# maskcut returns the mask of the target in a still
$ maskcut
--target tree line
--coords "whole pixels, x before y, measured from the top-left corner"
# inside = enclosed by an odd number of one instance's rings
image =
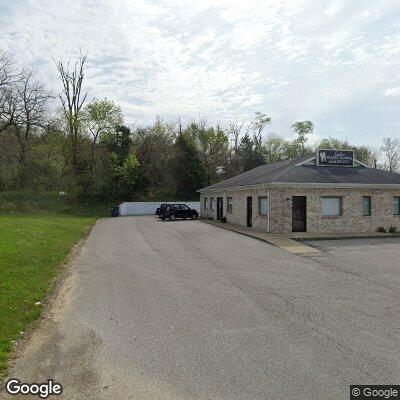
[[[197,199],[196,190],[266,163],[271,163],[314,152],[316,148],[353,149],[358,160],[372,167],[396,171],[400,170],[400,142],[398,138],[385,137],[381,147],[354,146],[349,142],[329,137],[312,146],[308,141],[314,129],[312,121],[298,121],[291,125],[296,138],[290,141],[278,135],[265,133],[272,118],[263,112],[255,112],[253,119],[250,123],[237,119],[226,124],[210,123],[200,118],[187,123],[164,121],[158,116],[149,126],[127,125],[120,106],[107,98],[88,100],[88,94],[85,90],[85,77],[86,55],[82,55],[74,62],[53,61],[59,77],[60,91],[57,96],[49,90],[34,71],[20,67],[6,52],[0,52],[0,191],[17,190],[54,190],[67,192],[74,197],[109,201],[130,200],[152,200]]]

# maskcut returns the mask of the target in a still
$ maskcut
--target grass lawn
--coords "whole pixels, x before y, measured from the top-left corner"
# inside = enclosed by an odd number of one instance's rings
[[[5,371],[12,341],[21,337],[20,332],[25,331],[29,323],[39,316],[41,308],[33,304],[41,300],[52,287],[51,283],[53,279],[60,271],[60,266],[66,258],[72,246],[80,240],[96,220],[96,216],[85,216],[51,213],[28,213],[18,214],[0,213],[0,377]]]

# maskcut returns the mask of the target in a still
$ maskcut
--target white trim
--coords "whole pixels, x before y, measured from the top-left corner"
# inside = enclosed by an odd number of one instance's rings
[[[391,188],[400,189],[400,184],[373,184],[351,183],[297,183],[277,182],[271,183],[271,187],[297,187],[320,188],[318,187],[325,188],[375,188],[380,189],[378,188],[384,189]]]
[[[270,188],[268,188],[268,221],[267,219],[268,225],[268,232],[270,232],[270,218],[271,208],[270,203],[271,205],[270,198]]]
[[[354,159],[354,163],[357,163],[362,166],[367,168],[371,168],[371,166],[367,166],[369,165],[363,163],[360,161],[356,159]]]
[[[273,182],[275,183],[258,184],[241,186],[229,187],[217,189],[211,189],[205,190],[199,189],[201,190],[197,191],[204,195],[204,194],[212,192],[223,192],[229,190],[261,189],[266,188],[282,187],[295,188],[299,187],[304,188],[362,188],[385,189],[392,188],[400,190],[400,184],[373,184],[351,183],[301,183],[279,182]]]
[[[295,166],[301,166],[307,164],[308,162],[316,160],[316,156],[314,156],[312,157],[307,159],[302,161],[302,162],[295,164]]]

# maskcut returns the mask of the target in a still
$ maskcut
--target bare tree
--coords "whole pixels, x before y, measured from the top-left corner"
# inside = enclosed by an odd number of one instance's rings
[[[10,106],[14,113],[9,131],[16,139],[18,146],[17,150],[20,176],[20,187],[26,186],[27,172],[26,168],[27,160],[27,155],[31,148],[32,143],[39,137],[41,132],[45,129],[47,118],[46,118],[48,102],[51,97],[51,95],[44,85],[36,77],[34,72],[23,72],[18,82],[14,84],[10,102]]]
[[[233,149],[236,153],[237,152],[239,144],[239,138],[241,134],[243,127],[245,123],[245,120],[240,121],[237,119],[234,120],[229,122],[229,133],[231,137],[232,135],[233,145]]]
[[[11,59],[6,52],[0,51],[0,133],[4,131],[12,125],[16,113],[15,104],[16,104],[13,98],[13,84],[15,84],[17,78],[20,74],[19,72],[15,72],[15,67]]]
[[[384,168],[392,172],[396,172],[400,170],[400,139],[395,139],[388,137],[383,139],[383,145],[381,148],[384,161]]]
[[[87,55],[80,55],[72,68],[70,60],[65,65],[63,61],[55,61],[62,84],[62,90],[59,96],[68,128],[68,134],[70,142],[70,155],[73,168],[76,176],[79,176],[83,174],[83,166],[81,162],[79,148],[79,141],[81,134],[81,114],[82,108],[87,96],[87,93],[82,92],[82,88],[84,76],[84,66],[87,58]]]
[[[370,147],[371,159],[372,166],[376,169],[379,168],[380,161],[381,157],[381,152],[379,148],[375,147],[371,146],[373,147]]]

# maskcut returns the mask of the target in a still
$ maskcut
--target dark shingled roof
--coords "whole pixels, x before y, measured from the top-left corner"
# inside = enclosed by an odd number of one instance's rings
[[[390,184],[400,185],[400,174],[392,172],[360,166],[351,167],[329,166],[304,165],[298,166],[297,164],[301,163],[313,157],[313,155],[307,155],[291,160],[284,160],[273,164],[263,165],[231,178],[199,190],[204,191],[211,189],[221,189],[262,184],[285,183],[309,183],[314,184],[318,183],[341,184],[381,184],[385,185]]]

